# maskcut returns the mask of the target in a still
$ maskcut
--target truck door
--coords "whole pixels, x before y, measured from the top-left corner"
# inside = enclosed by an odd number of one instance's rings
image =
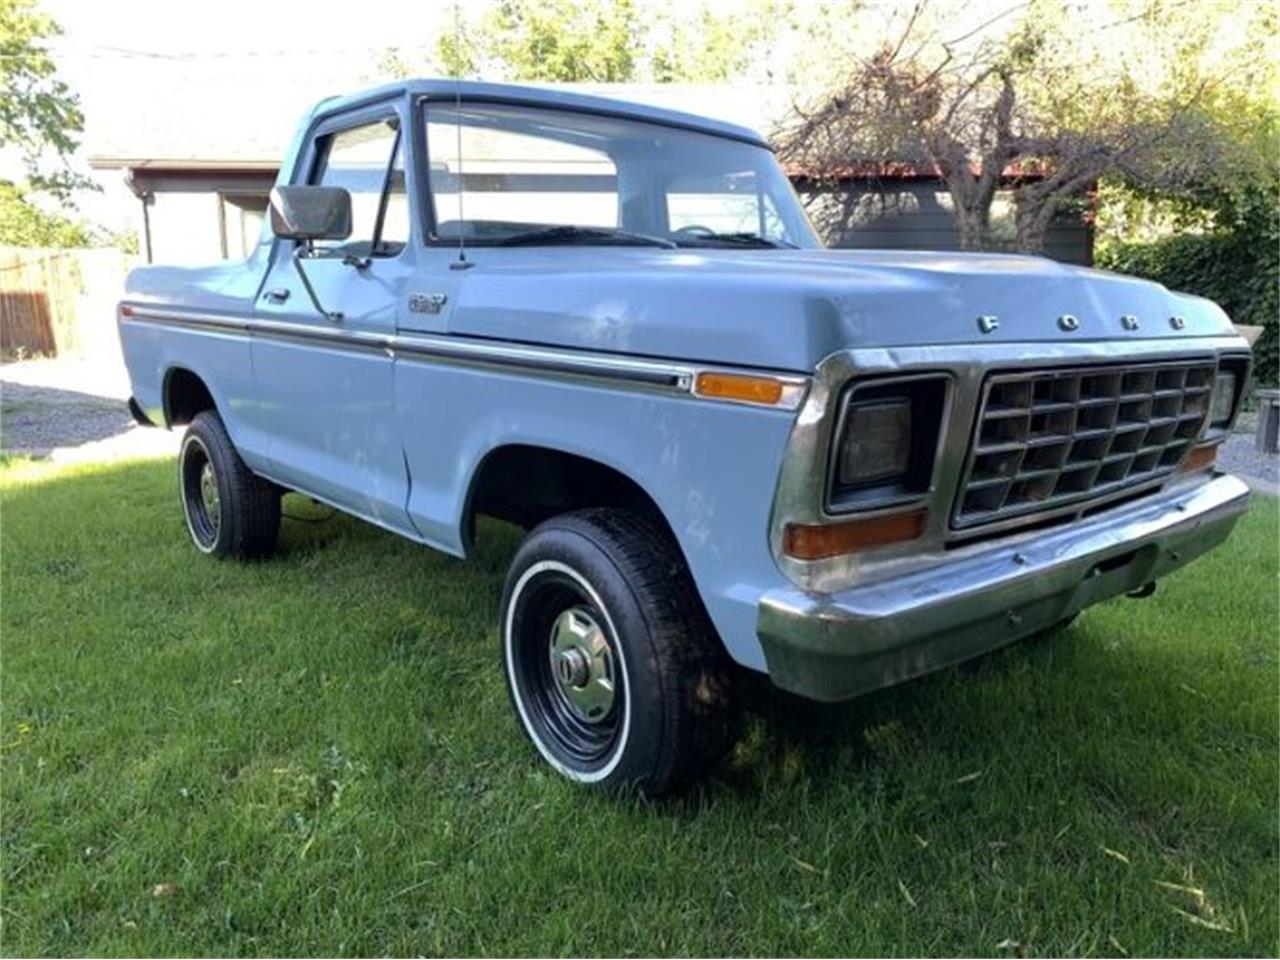
[[[408,481],[396,419],[392,359],[385,338],[395,332],[397,311],[415,266],[405,168],[404,125],[397,100],[330,118],[316,128],[299,169],[310,172],[305,182],[346,188],[352,199],[352,233],[346,240],[316,244],[315,254],[301,263],[322,311],[314,305],[293,258],[294,242],[279,240],[256,306],[252,353],[260,416],[269,439],[268,456],[274,478],[381,525],[412,533],[405,507]]]

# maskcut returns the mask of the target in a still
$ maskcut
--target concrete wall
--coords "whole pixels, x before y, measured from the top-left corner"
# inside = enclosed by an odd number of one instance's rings
[[[244,259],[257,241],[266,204],[265,196],[226,195],[215,192],[184,192],[153,192],[147,206],[152,262],[180,265],[192,265],[226,259]],[[147,226],[139,222],[138,228],[141,252],[145,260]]]

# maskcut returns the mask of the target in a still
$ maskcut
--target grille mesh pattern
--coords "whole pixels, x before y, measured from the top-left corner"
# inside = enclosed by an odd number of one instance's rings
[[[1208,411],[1215,365],[1204,361],[1058,369],[996,375],[986,380],[974,438],[954,510],[953,526],[965,528],[1045,510],[1097,496],[1172,472],[1200,433]]]

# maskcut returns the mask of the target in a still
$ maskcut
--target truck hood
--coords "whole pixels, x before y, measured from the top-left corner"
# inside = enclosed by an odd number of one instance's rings
[[[1168,338],[1174,340],[1229,334],[1234,330],[1224,312],[1209,300],[1172,292],[1152,282],[1028,256],[905,251],[806,250],[666,250],[647,248],[559,247],[520,250],[482,249],[473,251],[474,268],[466,271],[448,327],[455,333],[710,363],[753,366],[808,372],[835,350],[864,347]],[[998,326],[984,334],[978,317],[997,317]],[[1076,329],[1066,330],[1058,320],[1066,314],[1077,319]],[[1122,317],[1137,317],[1137,329],[1128,329]]]

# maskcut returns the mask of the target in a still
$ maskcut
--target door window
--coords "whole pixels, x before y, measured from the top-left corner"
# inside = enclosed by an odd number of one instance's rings
[[[346,240],[317,242],[316,247],[333,255],[394,256],[402,250],[409,238],[409,216],[399,124],[396,120],[381,120],[325,135],[319,142],[319,160],[311,180],[313,184],[346,188],[352,198],[352,233]]]

